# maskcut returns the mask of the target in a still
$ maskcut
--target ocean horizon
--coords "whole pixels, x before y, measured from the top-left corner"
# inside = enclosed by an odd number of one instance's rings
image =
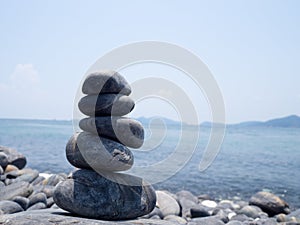
[[[209,168],[202,172],[199,171],[198,166],[210,136],[210,128],[200,128],[200,136],[194,153],[182,169],[166,180],[153,186],[158,189],[163,189],[175,192],[185,189],[197,195],[207,194],[216,199],[230,199],[236,197],[247,200],[252,195],[259,191],[266,190],[278,195],[284,199],[293,207],[300,207],[300,195],[299,191],[300,183],[300,128],[259,127],[228,127],[219,153]],[[0,145],[15,148],[27,157],[27,166],[41,172],[54,173],[69,173],[75,169],[67,162],[65,155],[65,145],[74,132],[71,120],[0,119]],[[166,158],[173,152],[180,137],[180,128],[168,126],[163,141],[150,152],[145,152],[137,150],[132,151],[135,157],[135,166],[146,166]],[[160,127],[150,127],[145,126],[146,138],[159,131]],[[195,132],[196,127],[190,127],[186,132]],[[182,140],[186,147],[189,148],[189,140]]]

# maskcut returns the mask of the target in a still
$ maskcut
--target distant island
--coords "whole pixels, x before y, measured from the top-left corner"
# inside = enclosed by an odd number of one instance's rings
[[[279,118],[277,118],[265,121],[251,121],[243,122],[235,124],[226,124],[227,127],[243,128],[244,127],[272,127],[293,128],[300,128],[300,117],[296,115],[290,115],[290,116]],[[160,117],[160,119],[164,121],[164,123],[168,126],[176,126],[176,127],[181,125],[181,122],[173,120],[166,118]],[[144,117],[140,117],[136,119],[138,120],[144,125],[148,125],[153,120],[157,118],[155,117],[146,118]],[[213,123],[211,122],[204,122],[200,124],[200,127],[212,127]],[[186,125],[188,124],[184,123],[182,124]],[[218,126],[218,124],[214,124],[214,125]]]

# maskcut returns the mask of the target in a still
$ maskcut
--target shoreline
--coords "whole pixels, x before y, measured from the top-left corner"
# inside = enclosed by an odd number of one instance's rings
[[[185,189],[175,193],[164,190],[156,190],[156,206],[151,213],[135,220],[131,220],[129,224],[140,221],[146,224],[188,224],[192,225],[197,224],[300,224],[300,209],[296,209],[290,208],[288,204],[279,197],[268,192],[252,193],[251,201],[232,196],[232,199],[217,200],[212,198],[207,194],[195,195]],[[63,173],[56,174],[40,173],[39,171],[25,167],[27,162],[25,157],[14,149],[0,146],[0,224],[6,224],[7,221],[16,221],[12,224],[22,224],[20,218],[28,217],[33,218],[37,215],[46,213],[44,218],[50,217],[53,219],[58,218],[62,221],[70,219],[71,214],[58,208],[53,199],[53,194],[55,187],[58,183],[67,179],[67,174]],[[89,219],[76,217],[79,223],[86,224]],[[89,221],[94,223],[94,219]],[[39,213],[35,214],[38,209]],[[101,220],[97,220],[100,224]]]

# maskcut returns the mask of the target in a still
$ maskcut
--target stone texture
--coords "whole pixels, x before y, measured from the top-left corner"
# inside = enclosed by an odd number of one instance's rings
[[[0,154],[1,152],[7,155],[8,164],[14,165],[20,169],[24,168],[27,162],[25,156],[24,156],[16,150],[12,148],[9,148],[4,146],[0,146]]]
[[[245,206],[240,210],[238,212],[239,214],[243,214],[254,219],[259,218],[260,218],[259,212],[260,214],[262,211],[259,207],[255,206]]]
[[[251,198],[249,202],[250,205],[254,205],[259,207],[260,208],[270,216],[273,216],[277,214],[283,213],[287,214],[290,212],[288,204],[283,200],[277,196],[271,193],[265,192],[259,192],[254,195]]]
[[[199,205],[194,205],[196,206],[192,206],[190,210],[191,216],[193,218],[202,217],[206,217],[211,215],[209,211],[206,207]]]
[[[36,210],[46,209],[47,207],[47,205],[45,203],[41,202],[37,202],[37,203],[31,206],[27,209],[27,211]]]
[[[4,174],[4,171],[1,165],[0,167],[0,175]]]
[[[28,208],[29,204],[29,199],[21,196],[17,196],[12,199],[12,200],[20,205],[23,209],[24,210],[26,210]]]
[[[16,182],[2,188],[1,187],[0,196],[0,200],[10,200],[17,196],[27,197],[31,194],[33,190],[31,185],[27,182],[21,181],[23,182]]]
[[[4,168],[8,165],[8,157],[4,152],[0,152],[0,165],[3,169]]]
[[[46,206],[47,204],[47,198],[45,194],[43,193],[36,193],[38,194],[31,195],[29,198],[30,202],[29,203],[29,207],[36,204],[40,202],[45,204]]]
[[[144,130],[142,125],[140,122],[130,118],[122,117],[112,117],[108,116],[106,117],[95,117],[85,118],[80,121],[79,125],[82,130],[101,136],[109,138],[117,141],[129,147],[138,148],[142,146],[144,139]]]
[[[23,211],[23,208],[17,203],[13,201],[5,200],[1,201],[0,202],[0,210],[5,214],[9,214]]]
[[[80,168],[92,169],[99,171],[99,170],[110,171],[122,171],[130,169],[134,161],[132,152],[126,147],[119,143],[106,138],[99,137],[90,133],[86,132],[81,132],[83,133],[78,133],[72,136],[68,143],[66,147],[66,155],[69,162],[74,166]]]
[[[119,222],[111,221],[104,221],[92,219],[84,218],[77,217],[63,210],[59,209],[45,209],[41,210],[27,211],[8,215],[4,215],[0,217],[0,224],[5,224],[22,225],[52,225],[57,224],[65,225],[67,224],[86,225],[130,225],[134,224],[139,225],[173,225],[175,223],[163,220],[143,219],[139,219],[124,221],[117,221]]]
[[[127,114],[132,111],[135,105],[134,101],[129,97],[124,95],[110,94],[101,94],[99,95],[89,95],[84,97],[79,101],[78,106],[81,112],[86,115],[91,116],[107,116],[111,115],[116,116],[122,116]]]
[[[176,200],[173,197],[166,193],[162,191],[156,191],[156,197],[157,201],[156,205],[160,210],[164,218],[165,217],[169,215],[174,215],[178,216],[180,212],[180,207]]]
[[[189,225],[221,225],[226,224],[216,216],[210,216],[210,217],[194,218],[187,224]]]
[[[118,72],[110,70],[103,70],[101,71],[95,72],[88,75],[84,82],[82,86],[82,92],[89,95],[93,94],[106,93],[121,93],[125,95],[129,95],[131,93],[131,89],[129,85],[123,76],[121,76]]]
[[[26,170],[26,171],[15,179],[16,182],[23,181],[29,182],[30,183],[34,181],[39,175],[39,172],[36,170]]]
[[[76,170],[69,179],[57,185],[53,197],[56,204],[63,209],[85,217],[112,220],[119,220],[136,218],[147,214],[151,212],[155,206],[156,201],[156,197],[154,189],[148,185],[140,178],[124,174],[110,173],[104,174],[110,178],[108,179],[90,170]],[[131,186],[125,185],[125,183],[131,183],[138,186]],[[115,181],[122,182],[123,184],[116,183]]]

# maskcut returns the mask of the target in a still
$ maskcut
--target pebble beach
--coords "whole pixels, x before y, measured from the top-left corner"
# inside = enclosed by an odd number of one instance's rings
[[[164,190],[156,190],[156,206],[152,212],[144,216],[131,220],[113,221],[82,218],[74,215],[59,208],[53,201],[53,194],[56,186],[60,183],[69,179],[70,175],[62,173],[56,174],[48,174],[26,167],[27,160],[25,156],[20,153],[16,150],[8,147],[1,146],[0,149],[0,210],[0,224],[70,224],[74,223],[79,224],[191,224],[228,224],[232,225],[247,224],[300,224],[300,209],[291,209],[288,203],[281,198],[269,192],[262,192],[254,193],[250,199],[241,199],[237,197],[229,200],[215,200],[205,193],[193,194],[187,190],[183,190],[176,193],[171,193]]]

